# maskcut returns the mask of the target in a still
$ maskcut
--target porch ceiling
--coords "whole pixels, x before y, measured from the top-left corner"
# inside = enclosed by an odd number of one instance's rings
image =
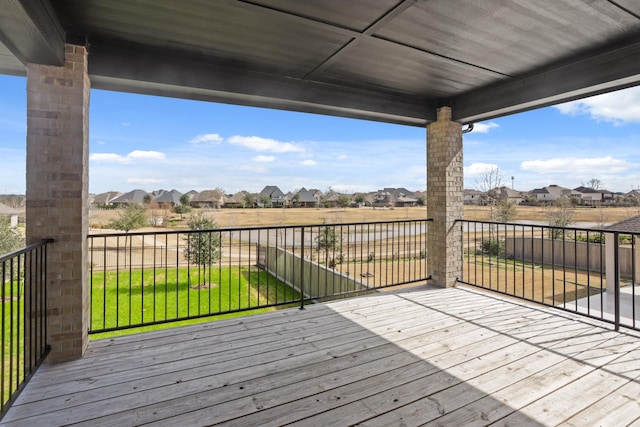
[[[94,88],[302,111],[421,126],[435,119],[435,106],[452,105],[455,120],[466,122],[478,121],[617,89],[640,84],[640,4],[635,0],[484,0],[480,2],[465,0],[305,0],[229,0],[225,1],[175,0],[2,0],[0,10],[0,73],[24,75],[27,63],[62,64],[64,41],[88,41],[90,52],[89,70]]]

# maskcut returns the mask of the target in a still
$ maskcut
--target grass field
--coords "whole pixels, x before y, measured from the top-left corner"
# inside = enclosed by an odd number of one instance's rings
[[[407,208],[380,209],[366,208],[287,208],[243,209],[222,209],[218,210],[206,209],[198,210],[214,220],[221,227],[231,227],[281,225],[290,225],[386,221],[428,218],[428,213],[425,207],[411,207]],[[629,208],[609,207],[602,208],[576,208],[573,212],[573,222],[613,223],[640,214],[640,208],[636,207]],[[93,209],[90,214],[90,222],[94,232],[104,232],[103,227],[118,216],[118,210],[97,210]],[[526,220],[545,221],[547,211],[545,207],[516,206],[517,215],[515,220]],[[464,219],[471,220],[487,220],[489,216],[489,208],[478,206],[465,206]],[[169,211],[157,209],[150,211],[150,215],[176,219],[174,229],[185,229],[187,214],[181,222],[178,217]],[[164,229],[157,227],[150,230],[157,230]]]
[[[280,303],[295,301],[299,299],[299,293],[267,273],[246,267],[224,268],[209,270],[194,268],[171,268],[155,271],[151,269],[114,272],[106,272],[94,273],[92,279],[91,311],[92,331],[135,325],[139,325],[197,316],[210,315]],[[156,325],[143,328],[137,331],[156,329],[167,325]],[[97,335],[101,337],[123,334],[112,332]]]

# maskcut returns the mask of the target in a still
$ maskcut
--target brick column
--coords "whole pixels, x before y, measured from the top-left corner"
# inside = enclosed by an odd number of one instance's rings
[[[38,242],[43,238],[53,238],[56,242],[49,247],[47,300],[48,304],[47,339],[52,348],[48,361],[57,362],[82,357],[88,343],[89,295],[87,282],[88,180],[88,122],[90,83],[87,71],[87,52],[84,46],[65,45],[65,65],[61,67],[29,64],[27,70],[27,111],[26,234],[28,243]]]
[[[451,121],[451,107],[443,107],[438,109],[436,121],[427,126],[427,207],[428,217],[434,220],[428,226],[428,271],[432,278],[430,283],[443,287],[450,287],[455,286],[457,278],[461,278],[462,267],[461,254],[461,235],[460,226],[455,224],[455,220],[463,218],[463,157],[461,124]]]

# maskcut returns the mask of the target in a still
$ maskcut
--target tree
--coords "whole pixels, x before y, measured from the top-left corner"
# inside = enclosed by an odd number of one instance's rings
[[[121,230],[127,233],[132,230],[141,228],[148,224],[148,221],[145,207],[136,203],[127,203],[119,213],[119,217],[108,224],[108,227],[118,230]]]
[[[501,222],[509,222],[516,218],[517,213],[516,208],[514,203],[506,199],[502,199],[498,201],[496,208],[495,217],[496,221]]]
[[[318,234],[316,237],[316,245],[317,243],[316,252],[324,251],[325,257],[325,264],[329,266],[329,252],[334,252],[341,249],[338,240],[336,233],[335,226],[326,225],[321,227],[320,228]],[[333,259],[331,261],[333,264]]]
[[[351,205],[351,198],[347,195],[342,194],[337,197],[337,205],[340,207],[345,208]]]
[[[136,203],[127,203],[119,213],[119,218],[106,225],[110,228],[125,231],[125,243],[124,247],[127,248],[128,244],[128,235],[129,231],[143,227],[148,224],[148,220],[145,207]],[[125,266],[126,264],[126,256],[125,258]]]
[[[184,258],[191,264],[197,265],[203,267],[203,277],[207,278],[206,271],[207,266],[220,259],[221,243],[221,237],[220,232],[216,231],[217,225],[214,221],[206,218],[202,214],[192,215],[188,222],[188,226],[191,231],[185,238],[187,245],[184,249]],[[207,285],[205,278],[205,283],[198,284],[198,287]],[[190,274],[189,276],[189,282],[191,282]]]
[[[583,186],[596,190],[600,189],[602,187],[602,183],[599,179],[595,178],[593,178],[584,183],[582,183]]]
[[[356,202],[358,204],[364,204],[366,201],[365,195],[361,193],[359,193],[354,196],[354,202]]]
[[[263,207],[270,207],[271,205],[271,199],[268,195],[264,194],[260,195],[260,203],[261,203]]]
[[[21,209],[25,207],[26,201],[26,197],[23,195],[4,195],[0,197],[0,203],[12,208],[17,209]]]
[[[191,199],[188,194],[184,194],[179,198],[180,204],[176,205],[174,209],[176,213],[180,215],[180,219],[183,219],[183,215],[187,213],[191,212],[192,209],[190,205]]]
[[[249,193],[246,193],[243,199],[246,206],[250,207],[254,207],[255,203],[255,199],[253,195]]]
[[[418,196],[416,204],[419,206],[425,206],[426,204],[426,197],[424,196]]]
[[[149,194],[145,194],[143,198],[143,202],[145,205],[149,205],[152,201],[152,196]]]
[[[180,219],[183,219],[183,215],[187,213],[191,212],[192,209],[190,205],[186,204],[180,204],[174,207],[175,212],[180,215]]]
[[[489,221],[496,221],[494,208],[499,197],[499,188],[502,184],[502,175],[497,167],[485,171],[476,181],[477,190],[481,191],[484,195],[485,204],[490,207],[489,216]]]
[[[7,217],[0,217],[0,254],[8,253],[13,251],[19,249],[24,246],[24,238],[15,228],[11,226],[10,219]]]
[[[485,171],[476,182],[477,189],[483,193],[484,193],[484,200],[486,205],[489,206],[489,221],[497,221],[496,214],[497,211],[495,207],[499,196],[499,188],[502,184],[502,177],[498,167],[492,168]],[[496,226],[493,224],[489,224],[489,243],[492,245],[498,244]]]
[[[558,227],[565,227],[572,223],[573,214],[574,212],[570,200],[566,198],[558,198],[553,205],[547,208],[546,215],[549,226]],[[560,229],[549,229],[549,238],[556,239],[563,236],[563,231]]]

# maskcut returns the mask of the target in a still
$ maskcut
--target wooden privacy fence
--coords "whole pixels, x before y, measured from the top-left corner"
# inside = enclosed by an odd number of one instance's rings
[[[505,242],[505,257],[522,261],[547,265],[561,265],[567,268],[574,268],[596,272],[606,272],[606,243],[583,242],[574,240],[564,240],[539,237],[506,237]],[[633,259],[639,257],[635,247],[619,245],[618,250],[619,276],[630,278],[637,274]]]

